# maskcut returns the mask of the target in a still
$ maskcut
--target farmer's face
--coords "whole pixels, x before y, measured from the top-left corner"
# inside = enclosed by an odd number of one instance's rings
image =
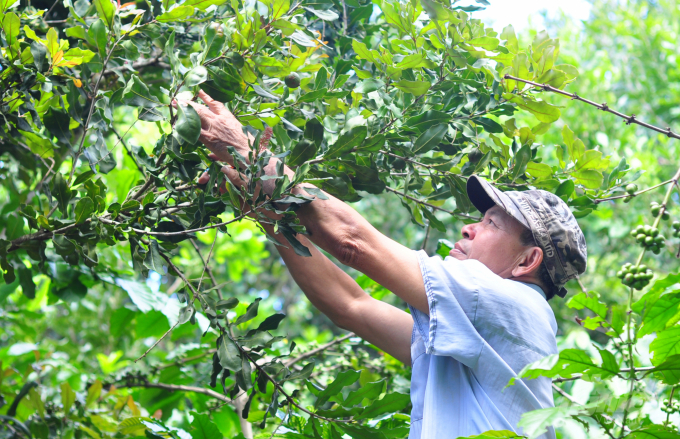
[[[516,220],[503,211],[500,207],[494,206],[486,212],[482,222],[466,225],[462,229],[463,238],[456,243],[454,249],[450,251],[450,255],[458,260],[473,259],[480,261],[496,274],[504,278],[512,277],[512,271],[522,260],[527,248],[521,244],[520,237],[524,227]]]

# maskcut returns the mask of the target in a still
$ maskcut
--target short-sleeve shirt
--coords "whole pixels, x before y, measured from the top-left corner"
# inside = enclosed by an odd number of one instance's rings
[[[499,277],[479,261],[432,257],[420,250],[418,257],[428,299],[429,316],[411,307],[414,324],[411,349],[412,367],[411,395],[412,405],[410,439],[439,439],[465,437],[491,430],[509,430],[522,434],[517,424],[524,412],[554,406],[551,379],[544,377],[533,379],[517,379],[514,385],[506,387],[511,379],[525,366],[557,352],[556,337],[557,326],[554,315],[540,287]],[[555,438],[554,430],[550,429],[540,438],[545,439]]]

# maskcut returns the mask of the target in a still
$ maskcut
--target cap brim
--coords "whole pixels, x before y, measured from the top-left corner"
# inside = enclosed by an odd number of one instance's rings
[[[468,179],[466,187],[468,196],[473,205],[483,214],[489,209],[494,206],[498,206],[509,215],[514,218],[527,228],[531,229],[530,225],[521,212],[519,208],[512,200],[509,196],[494,187],[484,179],[472,174]]]

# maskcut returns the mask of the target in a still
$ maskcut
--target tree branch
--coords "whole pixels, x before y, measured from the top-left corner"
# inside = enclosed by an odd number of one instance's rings
[[[480,218],[469,215],[463,213],[459,213],[436,206],[413,197],[386,186],[386,190],[394,193],[404,197],[413,201],[419,204],[424,205],[436,210],[442,211],[448,213],[453,216],[457,216],[475,220],[479,221]]]
[[[314,349],[303,354],[297,357],[284,362],[285,367],[290,367],[295,364],[301,361],[316,355],[321,352],[352,337],[357,336],[353,333],[349,333],[349,334],[331,341]]]
[[[546,91],[569,97],[574,100],[581,101],[597,108],[615,115],[625,120],[628,125],[632,123],[636,124],[660,133],[666,135],[670,138],[680,139],[680,135],[672,131],[670,127],[663,129],[654,125],[638,120],[635,114],[630,115],[630,116],[612,109],[605,103],[599,104],[593,101],[581,97],[574,93],[570,93],[547,84],[543,84],[523,79],[507,74],[503,78],[528,84]]]
[[[191,386],[160,383],[140,382],[142,383],[127,383],[119,387],[132,388],[138,387],[147,388],[157,388],[172,391],[192,392],[206,395],[229,404],[234,404],[235,401],[213,390],[204,388]]]

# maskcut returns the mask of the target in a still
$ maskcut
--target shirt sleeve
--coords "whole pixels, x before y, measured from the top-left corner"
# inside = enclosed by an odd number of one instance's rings
[[[479,291],[476,279],[480,271],[479,261],[460,261],[450,257],[443,260],[438,256],[430,257],[423,251],[419,251],[417,254],[428,300],[429,315],[410,307],[414,322],[414,328],[419,331],[428,354],[440,356],[450,356],[471,368],[475,367],[485,342],[475,327],[475,320],[479,299]]]

